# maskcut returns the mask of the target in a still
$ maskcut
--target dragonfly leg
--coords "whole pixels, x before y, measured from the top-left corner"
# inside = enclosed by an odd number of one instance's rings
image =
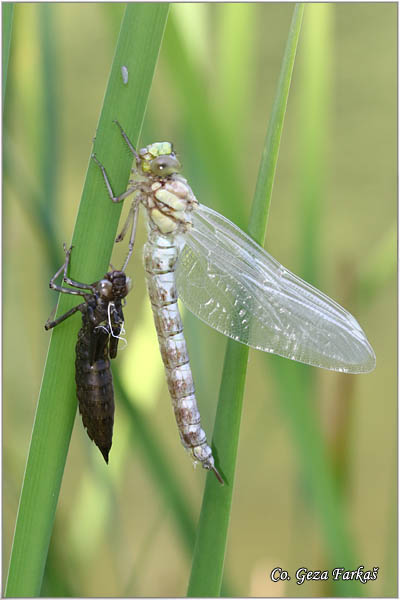
[[[120,124],[117,120],[112,121],[118,126],[123,137],[130,150],[137,160],[139,160],[139,157],[137,152],[133,145],[129,139],[126,133]]]
[[[123,193],[117,196],[115,196],[105,168],[101,162],[98,159],[94,152],[91,156],[94,161],[100,168],[107,188],[108,194],[111,200],[115,203],[120,202],[130,195],[136,191],[140,189],[143,184],[138,182],[134,183]]]
[[[63,271],[64,271],[63,281],[68,284],[77,288],[81,289],[92,290],[92,285],[81,283],[74,280],[68,277],[67,272],[69,265],[70,260],[70,256],[73,246],[71,246],[67,251],[66,246],[64,243],[64,250],[66,254],[66,259],[64,265]]]
[[[59,270],[55,273],[51,279],[50,278],[49,286],[51,289],[55,289],[59,291],[60,291],[60,286],[56,286],[55,281],[58,277],[64,270],[65,265],[62,265]]]
[[[130,209],[123,227],[117,237],[115,241],[117,242],[121,242],[124,238],[129,227],[131,221],[137,209],[137,205],[138,203],[136,198],[132,203]]]
[[[53,289],[62,293],[73,295],[79,295],[84,296],[88,295],[79,291],[66,288],[56,284],[55,282],[58,276],[63,272],[65,281],[78,288],[85,289],[92,289],[91,286],[84,284],[80,284],[69,279],[66,275],[69,264],[72,245],[67,251],[65,243],[64,246],[64,250],[66,254],[66,259],[64,264],[60,268],[53,276],[50,280],[49,285],[50,289]]]
[[[55,320],[52,321],[51,318],[54,311],[52,311],[52,313],[47,321],[45,325],[45,329],[48,330],[54,327],[68,318],[83,307],[86,303],[84,302],[72,308],[68,311],[59,317]]]
[[[53,289],[62,293],[73,295],[79,295],[84,296],[88,295],[83,292],[60,286],[56,284],[51,280],[49,285],[50,289]],[[58,272],[61,273],[61,271]]]
[[[140,200],[140,196],[139,198],[135,199],[131,206],[128,216],[123,228],[120,233],[116,239],[116,242],[120,242],[124,237],[128,228],[128,225],[131,219],[132,221],[132,225],[128,248],[128,253],[123,266],[121,270],[125,271],[132,254],[135,240],[136,233],[138,212]]]

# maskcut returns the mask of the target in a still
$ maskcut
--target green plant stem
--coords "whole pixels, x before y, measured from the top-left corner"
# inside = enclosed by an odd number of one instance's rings
[[[231,211],[228,217],[237,223],[244,222],[244,214],[242,199],[244,194],[242,182],[238,174],[237,161],[238,148],[227,144],[224,134],[224,128],[221,124],[218,114],[204,99],[205,91],[207,87],[199,71],[190,59],[190,54],[187,50],[178,26],[172,12],[166,31],[163,47],[163,54],[167,60],[171,78],[182,99],[182,113],[186,114],[185,123],[189,131],[193,151],[201,158],[201,163],[209,175],[210,184],[214,185],[216,201],[213,205],[216,210],[220,209],[221,198],[226,197],[230,198]],[[222,178],[220,173],[229,173],[229,177]],[[212,152],[210,152],[210,139],[213,140]],[[180,68],[175,68],[178,63]]]
[[[55,7],[53,3],[43,3],[38,7],[39,17],[39,35],[41,42],[40,52],[42,65],[41,73],[42,103],[42,115],[46,115],[42,122],[41,136],[43,141],[40,158],[41,180],[43,194],[42,198],[43,212],[47,212],[47,218],[50,222],[56,218],[54,211],[54,201],[56,197],[56,187],[59,176],[60,162],[58,152],[60,145],[58,137],[59,133],[57,125],[58,100],[57,87],[57,45],[53,34],[55,15]]]
[[[7,597],[30,597],[39,595],[63,472],[76,411],[76,397],[74,381],[74,347],[80,319],[74,318],[54,330],[48,354],[36,413],[16,524],[6,590]],[[139,135],[168,12],[168,4],[128,3],[123,21],[96,136],[95,147],[98,157],[108,165],[112,181],[123,189],[127,182],[132,161],[131,156],[121,157],[121,138],[112,120],[118,117],[136,144]],[[97,166],[90,162],[73,236],[74,251],[72,256],[71,275],[79,281],[95,281],[107,270],[122,205],[114,205],[109,199]],[[60,298],[58,314],[67,311],[73,304],[69,296],[64,295]],[[121,65],[127,65],[130,72],[130,83],[126,86],[121,82]]]
[[[224,140],[229,140],[226,146],[236,149],[244,146],[244,136],[247,125],[243,117],[251,103],[251,93],[255,75],[254,70],[257,63],[255,59],[255,48],[252,40],[255,24],[256,13],[254,3],[219,3],[217,12],[218,34],[218,65],[219,77],[216,97],[219,101],[218,114],[219,120],[224,128]],[[240,87],[236,84],[240,73]],[[232,127],[232,123],[241,124],[241,126]],[[239,159],[241,152],[236,152]],[[231,40],[235,40],[234,45]]]
[[[308,6],[302,29],[302,44],[299,60],[299,67],[302,83],[299,93],[298,154],[298,170],[299,192],[297,225],[296,229],[299,237],[297,268],[301,277],[315,285],[318,281],[318,241],[322,201],[325,196],[326,146],[329,127],[329,108],[330,60],[332,53],[330,30],[332,5],[327,4],[313,4]],[[297,404],[315,399],[318,370],[307,365],[296,365],[288,361],[266,361],[267,368],[276,366],[275,375],[277,391],[289,388],[288,397],[293,390],[290,378],[295,378],[297,391],[293,399],[295,415],[284,415],[291,425],[292,419],[301,427],[300,422],[295,420],[298,416]],[[308,481],[309,477],[309,463],[300,463],[296,480],[297,500],[293,500],[292,515],[294,534],[290,549],[291,558],[301,555],[304,536],[310,529],[310,524],[315,522],[314,514],[308,509],[309,495]],[[318,592],[324,595],[332,590],[333,581],[322,583]],[[279,406],[283,406],[290,410],[293,404],[285,402],[280,394],[278,398]],[[293,579],[288,585],[289,593],[294,594],[298,584]],[[318,428],[318,415],[316,409],[312,418]]]
[[[383,234],[381,238],[371,247],[362,265],[361,270],[357,277],[357,283],[355,292],[357,305],[369,306],[379,293],[380,295],[389,282],[394,281],[397,265],[397,227],[394,221]]]
[[[269,355],[266,359],[267,370],[272,370],[275,377],[279,405],[286,419],[295,448],[299,471],[296,483],[296,499],[293,503],[293,541],[290,545],[291,558],[301,556],[304,536],[309,534],[310,528],[317,521],[324,541],[323,554],[317,555],[316,562],[329,562],[333,567],[339,564],[354,565],[358,564],[353,540],[346,521],[343,490],[338,484],[321,427],[319,412],[314,404],[318,374],[317,369]],[[303,25],[301,62],[302,78],[300,124],[299,130],[300,148],[299,166],[300,194],[298,228],[300,241],[298,256],[300,275],[315,284],[318,280],[318,234],[320,227],[322,200],[325,196],[326,148],[330,128],[331,66],[332,51],[331,42],[332,17],[330,4],[312,4],[307,9],[307,14]],[[334,457],[339,463],[347,448],[348,427],[351,420],[347,411],[351,408],[349,388],[356,382],[353,376],[341,375],[338,380],[340,392],[337,399],[336,419],[343,419],[335,434],[335,419],[330,419],[331,435],[335,440],[339,455]],[[316,593],[323,595],[347,596],[362,595],[365,588],[355,582],[330,579],[321,583]],[[288,595],[296,595],[298,586],[292,578],[287,590]],[[340,471],[341,477],[346,471],[343,462]]]
[[[233,489],[247,363],[249,348],[228,340],[215,423],[212,445],[218,467],[226,483],[222,488],[213,475],[208,474],[203,500],[188,591],[188,597],[214,597],[220,594]],[[262,244],[265,233],[280,142],[292,73],[303,13],[303,5],[298,3],[295,7],[284,55],[275,99],[269,124],[256,187],[248,233],[257,241]]]

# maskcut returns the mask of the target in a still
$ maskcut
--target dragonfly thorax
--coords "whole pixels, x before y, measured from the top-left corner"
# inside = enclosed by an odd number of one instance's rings
[[[148,214],[150,227],[162,234],[183,233],[192,227],[191,212],[199,205],[190,187],[182,176],[176,174],[169,179],[156,181],[152,183],[150,192],[145,201],[146,207]]]
[[[139,197],[148,214],[150,230],[154,231],[162,235],[166,235],[178,233],[184,233],[191,228],[191,211],[198,206],[198,202],[185,178],[180,175],[181,165],[174,152],[172,144],[168,142],[156,142],[141,149],[136,155],[136,171],[137,181],[132,180],[132,191],[140,190]]]

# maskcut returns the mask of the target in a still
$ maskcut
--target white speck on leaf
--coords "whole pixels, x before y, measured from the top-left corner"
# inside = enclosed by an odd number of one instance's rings
[[[121,68],[122,79],[124,84],[126,85],[128,82],[128,69],[124,64]]]

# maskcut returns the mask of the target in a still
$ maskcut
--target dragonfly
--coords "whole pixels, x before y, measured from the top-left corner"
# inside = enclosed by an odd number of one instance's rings
[[[205,469],[212,470],[221,484],[223,480],[217,469],[201,425],[187,348],[177,301],[179,297],[190,311],[207,324],[226,336],[251,347],[320,368],[346,373],[367,373],[375,368],[375,355],[364,332],[354,317],[336,302],[289,271],[238,227],[216,211],[199,203],[187,181],[181,173],[181,165],[170,142],[156,142],[137,151],[119,122],[115,121],[134,158],[132,174],[125,192],[115,196],[105,168],[93,152],[92,158],[100,168],[110,199],[118,203],[133,193],[134,197],[127,219],[116,241],[121,241],[131,226],[125,269],[133,252],[139,206],[143,205],[147,218],[148,236],[143,255],[148,290],[169,390],[182,443],[190,452],[195,462],[199,461]]]
[[[110,359],[114,359],[117,355],[119,341],[122,337],[124,322],[122,303],[131,288],[131,279],[125,275],[124,271],[113,270],[106,273],[102,279],[91,284],[80,283],[71,279],[68,274],[72,246],[67,250],[64,243],[64,250],[66,254],[65,262],[50,280],[50,288],[62,293],[82,296],[84,301],[54,320],[48,319],[45,325],[46,330],[52,329],[78,311],[82,312],[82,326],[79,331],[76,347],[75,375],[78,403],[84,426],[90,439],[96,444],[107,464],[112,443],[115,405]],[[63,281],[76,289],[59,286],[54,282],[63,272]]]

